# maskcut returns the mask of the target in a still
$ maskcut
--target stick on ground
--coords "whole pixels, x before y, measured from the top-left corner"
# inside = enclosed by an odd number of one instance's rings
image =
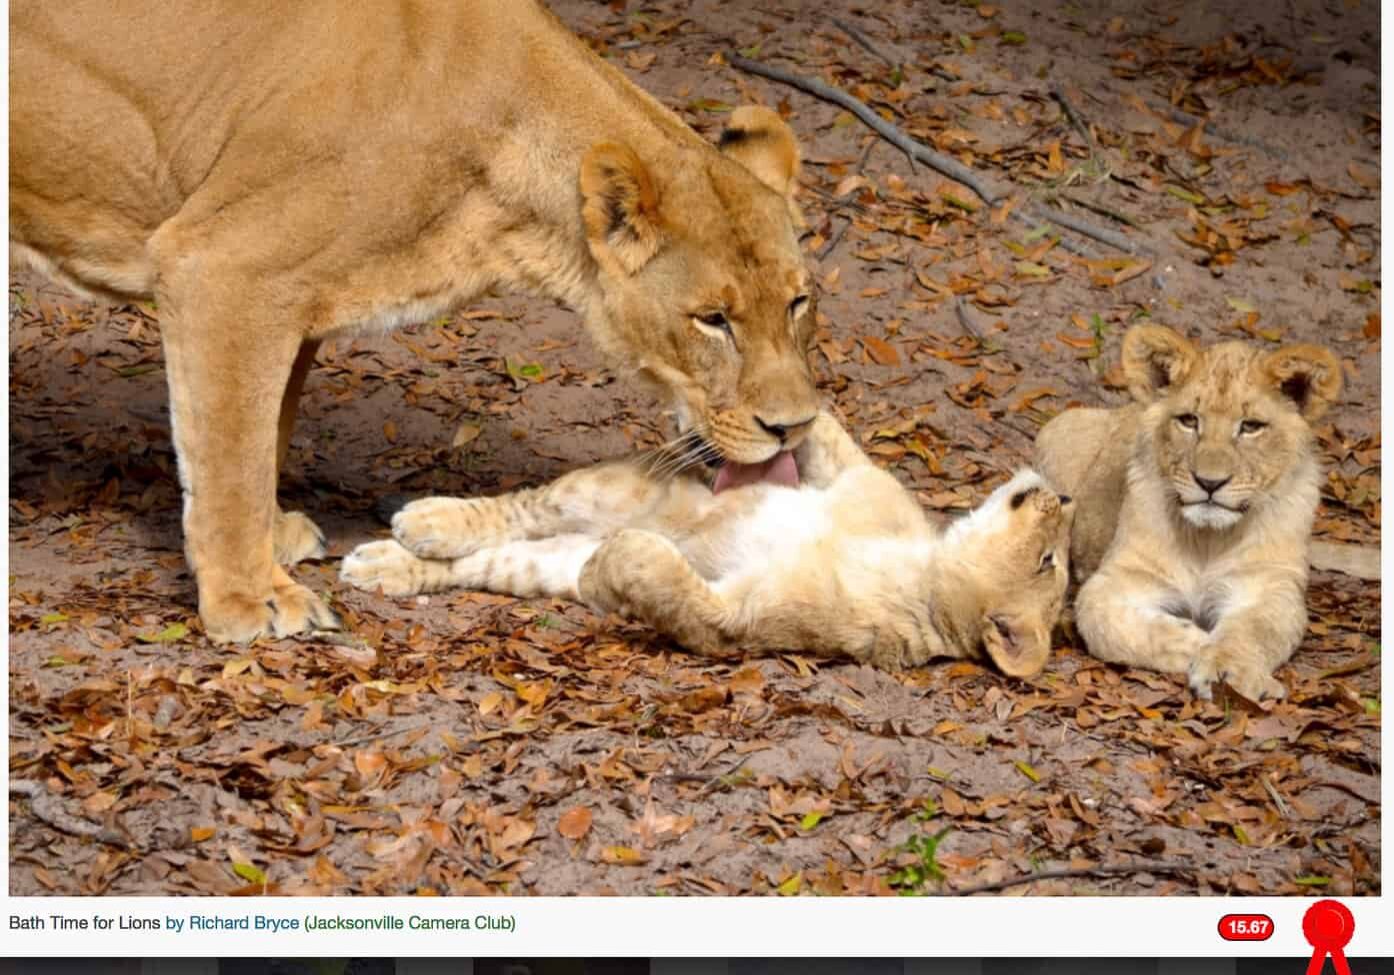
[[[1194,869],[1194,864],[1182,862],[1139,862],[1126,865],[1103,865],[1094,867],[1047,870],[989,883],[944,891],[946,896],[968,896],[996,891],[1044,880],[1125,875],[1144,873],[1177,873],[1188,872]]]
[[[115,831],[70,814],[62,808],[61,799],[52,795],[42,783],[30,780],[12,780],[9,784],[9,794],[28,797],[31,814],[39,820],[65,833],[125,848],[131,846],[126,837]]]
[[[964,185],[988,205],[994,205],[1008,194],[1004,191],[990,186],[981,176],[957,161],[927,147],[884,119],[859,99],[838,88],[815,78],[798,75],[733,53],[728,56],[728,62],[736,69],[797,88],[822,100],[841,106],[909,157]],[[1130,254],[1152,253],[1150,248],[1114,231],[1095,226],[1080,218],[1049,207],[1029,208],[1028,213],[1109,245]],[[1062,246],[1077,253],[1078,249],[1062,242]]]

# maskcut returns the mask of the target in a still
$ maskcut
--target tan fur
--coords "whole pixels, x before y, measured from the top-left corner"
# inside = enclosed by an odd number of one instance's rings
[[[316,344],[326,337],[429,319],[497,287],[539,293],[574,307],[616,366],[647,380],[684,420],[730,459],[750,464],[796,444],[817,407],[806,354],[813,320],[792,207],[799,155],[789,127],[767,109],[736,112],[721,153],[589,50],[533,0],[451,0],[345,5],[340,0],[132,3],[86,0],[55,4],[30,1],[10,9],[10,230],[12,254],[91,294],[157,300],[165,346],[173,432],[185,494],[186,551],[196,575],[204,627],[214,639],[239,640],[338,625],[328,608],[276,566],[323,550],[321,534],[305,518],[277,513],[275,479]],[[730,322],[730,335],[693,318],[720,311]]]
[[[1039,672],[1046,661],[1068,581],[1068,538],[1073,512],[1033,471],[1021,472],[966,519],[944,531],[930,523],[907,490],[871,463],[835,420],[821,413],[795,454],[805,478],[799,489],[757,483],[714,494],[702,477],[656,477],[642,461],[610,463],[572,473],[547,486],[493,498],[429,498],[411,503],[393,518],[394,539],[362,545],[344,560],[342,577],[354,585],[398,596],[457,587],[577,599],[645,621],[697,653],[725,655],[741,651],[791,649],[851,658],[895,671],[938,657],[990,657],[1003,672],[1021,677]]]
[[[1223,680],[1252,700],[1285,694],[1272,672],[1294,652],[1304,633],[1309,534],[1319,497],[1319,473],[1308,426],[1340,396],[1340,362],[1326,349],[1301,344],[1270,351],[1236,341],[1201,349],[1164,326],[1137,326],[1125,335],[1121,365],[1136,403],[1123,408],[1070,410],[1045,425],[1037,441],[1037,463],[1047,479],[1075,497],[1079,508],[1072,540],[1073,573],[1084,582],[1076,598],[1076,620],[1091,653],[1103,659],[1187,675],[1197,695],[1208,698],[1213,681]]]

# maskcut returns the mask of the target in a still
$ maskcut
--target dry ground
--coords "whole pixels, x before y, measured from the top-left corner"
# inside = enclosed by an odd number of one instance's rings
[[[1180,681],[1093,662],[1066,634],[1046,673],[1021,684],[968,664],[935,666],[901,677],[789,655],[726,666],[695,659],[637,629],[563,604],[462,594],[398,601],[350,591],[335,579],[339,556],[382,530],[372,506],[384,493],[492,493],[655,441],[659,418],[596,358],[574,315],[539,301],[508,297],[384,339],[335,342],[312,375],[282,497],[331,531],[332,557],[295,572],[335,600],[370,651],[288,642],[219,649],[202,638],[181,553],[157,320],[148,308],[91,306],[29,276],[10,284],[10,776],[42,782],[48,798],[10,797],[11,893],[867,893],[948,891],[1039,870],[1158,861],[1153,871],[1037,880],[1011,893],[1372,893],[1380,891],[1379,585],[1324,572],[1313,578],[1310,634],[1282,677],[1291,695],[1271,709],[1194,702]],[[1324,342],[1345,360],[1349,392],[1317,432],[1330,475],[1317,528],[1323,538],[1379,544],[1379,15],[1374,0],[1303,0],[1261,8],[1236,0],[1198,4],[1061,3],[564,2],[554,4],[568,24],[713,138],[730,106],[753,98],[784,110],[806,145],[807,247],[822,284],[819,366],[825,391],[861,439],[933,508],[967,507],[1026,459],[1035,428],[1070,403],[1121,403],[1113,367],[1122,330],[1141,318],[1170,324],[1202,339]],[[1090,264],[880,141],[838,108],[733,70],[718,55],[730,50],[843,86],[921,140],[1029,193],[1153,248],[1135,260],[1071,234]],[[849,41],[831,17],[860,27],[901,72]],[[1167,105],[1213,117],[1219,132],[1172,121]],[[105,826],[109,843],[72,835],[63,817]],[[1081,122],[1069,122],[1050,88],[1057,85]],[[1129,217],[1129,228],[1085,204]]]

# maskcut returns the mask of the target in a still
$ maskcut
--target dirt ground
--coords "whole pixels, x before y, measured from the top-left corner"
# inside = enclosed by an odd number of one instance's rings
[[[896,676],[789,655],[714,666],[626,624],[563,603],[456,594],[400,601],[356,592],[335,578],[341,555],[384,531],[373,504],[387,494],[494,493],[658,440],[664,427],[648,403],[601,363],[571,312],[519,296],[492,300],[444,321],[325,347],[310,380],[282,499],[330,531],[331,556],[294,573],[334,600],[368,650],[288,641],[216,648],[201,635],[183,555],[157,320],[152,308],[89,305],[29,275],[10,282],[10,777],[43,784],[37,796],[10,795],[11,894],[301,893],[734,894],[945,893],[1044,871],[1074,871],[1006,888],[1007,893],[1371,894],[1380,892],[1380,584],[1322,571],[1313,575],[1309,635],[1281,677],[1290,695],[1276,706],[1195,702],[1180,680],[1094,662],[1065,631],[1044,675],[1022,683],[961,662]],[[933,509],[964,509],[1026,460],[1038,424],[1069,405],[1122,403],[1115,363],[1124,327],[1148,318],[1205,340],[1319,341],[1343,357],[1348,391],[1316,433],[1329,474],[1316,531],[1327,540],[1380,543],[1379,13],[1374,0],[1149,4],[1101,0],[982,3],[558,2],[563,20],[711,138],[732,106],[752,99],[784,110],[805,144],[806,246],[821,283],[818,365],[824,391],[862,441]],[[1012,208],[1046,200],[1150,250],[1144,257],[1011,219],[874,136],[839,108],[729,67],[728,51],[840,85],[915,137],[1018,191]],[[833,18],[862,30],[885,60],[851,41]],[[1169,116],[1172,107],[1213,118],[1203,131]]]

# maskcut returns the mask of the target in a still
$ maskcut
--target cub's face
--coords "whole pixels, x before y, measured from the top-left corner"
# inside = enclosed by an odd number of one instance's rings
[[[1151,460],[1169,500],[1187,523],[1205,531],[1223,531],[1234,527],[1279,490],[1286,476],[1309,457],[1310,421],[1321,415],[1339,394],[1342,379],[1339,361],[1326,349],[1308,345],[1287,346],[1272,353],[1237,341],[1200,349],[1175,332],[1155,325],[1131,329],[1124,341],[1123,369],[1135,397],[1148,404],[1142,424],[1150,437]]]
[[[999,488],[954,532],[972,533],[971,558],[983,575],[979,582],[987,604],[980,623],[980,637],[984,650],[1002,673],[1023,678],[1041,672],[1049,656],[1054,628],[1060,617],[1069,580],[1068,558],[1075,506],[1072,498],[1058,494],[1033,470],[1023,470]]]
[[[818,412],[818,402],[808,356],[814,324],[813,283],[798,246],[797,213],[791,199],[798,170],[797,146],[787,126],[769,109],[745,108],[734,113],[720,152],[689,151],[663,173],[649,168],[628,148],[607,143],[593,148],[584,160],[581,179],[586,227],[605,298],[599,328],[610,355],[653,385],[678,414],[680,425],[710,448],[708,459],[743,465],[759,464],[798,445]]]

